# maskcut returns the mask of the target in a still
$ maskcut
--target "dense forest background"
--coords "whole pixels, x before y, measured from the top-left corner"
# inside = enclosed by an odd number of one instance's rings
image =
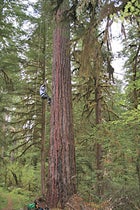
[[[128,1],[124,0],[113,1],[105,0],[71,0],[69,8],[65,14],[69,18],[70,24],[70,40],[69,40],[71,60],[72,100],[72,104],[76,162],[76,178],[77,194],[87,202],[95,206],[91,209],[99,209],[136,210],[140,209],[140,98],[140,25],[139,18],[140,5],[138,0],[132,0]],[[7,201],[10,195],[15,210],[21,208],[28,203],[33,201],[35,197],[41,195],[46,189],[46,178],[48,174],[48,165],[50,130],[50,125],[51,107],[46,104],[40,97],[39,92],[40,85],[45,81],[47,88],[47,93],[52,97],[52,70],[54,45],[53,40],[53,36],[55,17],[56,12],[64,1],[34,0],[13,1],[0,0],[0,121],[0,209],[2,209],[7,205]],[[121,41],[122,49],[114,54],[112,51],[112,44],[116,39]],[[119,22],[118,33],[114,36],[113,24]],[[123,60],[124,65],[121,68],[119,59]]]

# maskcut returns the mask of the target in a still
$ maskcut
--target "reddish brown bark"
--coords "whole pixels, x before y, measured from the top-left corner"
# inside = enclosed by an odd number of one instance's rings
[[[70,32],[69,23],[67,19],[63,15],[63,11],[68,8],[68,1],[64,1],[57,11],[56,16],[56,26],[54,32],[54,41],[53,64],[53,79],[52,83],[53,95],[51,107],[51,127],[50,146],[49,159],[48,182],[48,188],[47,199],[50,207],[57,207],[58,203],[62,208],[70,196],[76,193],[76,186],[75,177],[76,173],[75,160],[75,154],[74,139],[73,130],[72,107],[71,84],[70,57]]]

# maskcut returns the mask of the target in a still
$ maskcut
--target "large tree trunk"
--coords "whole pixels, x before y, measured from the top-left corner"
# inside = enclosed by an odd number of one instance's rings
[[[60,6],[57,11],[55,17],[56,24],[54,32],[54,37],[53,68],[53,77],[52,86],[53,95],[51,107],[51,128],[50,145],[49,158],[48,181],[48,190],[47,197],[48,203],[50,207],[57,207],[59,203],[59,205],[63,208],[66,202],[70,196],[76,193],[76,176],[75,155],[75,151],[73,130],[72,109],[71,79],[70,62],[70,33],[69,22],[67,18],[63,15],[65,10],[69,8],[69,4],[68,0],[65,0]]]

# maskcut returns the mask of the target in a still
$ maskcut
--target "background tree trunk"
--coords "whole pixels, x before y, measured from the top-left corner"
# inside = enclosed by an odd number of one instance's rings
[[[41,138],[41,194],[43,195],[45,194],[46,178],[46,169],[45,165],[46,159],[46,104],[47,106],[46,100],[42,100],[42,118],[41,125],[42,123]],[[42,83],[44,82],[45,84],[46,76],[46,46],[47,42],[46,37],[47,33],[46,22],[46,10],[45,12],[46,5],[45,0],[43,0],[42,3],[42,18],[41,16],[42,21],[42,25],[39,27],[42,27],[42,34],[41,32],[42,38],[42,53],[41,62],[42,78]]]
[[[47,197],[48,201],[50,207],[57,207],[59,203],[59,205],[63,208],[66,202],[70,196],[76,193],[76,185],[75,178],[76,174],[75,157],[75,151],[73,130],[72,107],[71,81],[70,58],[70,33],[69,22],[67,18],[63,15],[65,10],[69,8],[69,1],[66,0],[60,5],[56,13],[55,19],[56,23],[54,34],[54,43],[53,50],[54,48],[53,57],[53,79],[52,83],[53,95],[51,109],[51,127],[50,146],[49,159],[48,182],[48,193]]]
[[[104,189],[103,184],[103,170],[102,155],[103,157],[102,151],[102,147],[101,143],[98,143],[97,141],[96,146],[96,159],[97,175],[97,195],[101,198],[103,194]],[[96,109],[95,111],[96,113],[96,125],[101,124],[102,122],[102,108],[101,101],[102,97],[101,92],[101,87],[99,83],[99,81],[97,81],[95,92]]]
[[[42,126],[41,141],[41,194],[44,195],[45,193],[45,187],[46,179],[45,181],[46,173],[45,165],[46,157],[46,146],[45,148],[46,142],[46,100],[43,100],[42,103]]]

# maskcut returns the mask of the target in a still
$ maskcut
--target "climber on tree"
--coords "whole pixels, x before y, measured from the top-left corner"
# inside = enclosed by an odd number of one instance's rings
[[[45,84],[42,84],[40,87],[40,95],[42,99],[47,99],[49,106],[51,103],[51,99],[46,92],[46,88]]]

